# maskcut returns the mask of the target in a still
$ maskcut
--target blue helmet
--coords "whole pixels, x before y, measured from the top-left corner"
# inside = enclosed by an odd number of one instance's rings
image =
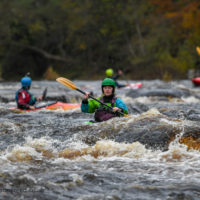
[[[29,87],[30,86],[32,81],[30,77],[23,77],[21,80],[22,87]]]

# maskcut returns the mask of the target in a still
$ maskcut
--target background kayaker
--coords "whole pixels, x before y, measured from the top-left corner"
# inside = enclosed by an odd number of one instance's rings
[[[128,114],[128,109],[125,103],[120,99],[115,96],[115,90],[116,84],[114,80],[110,78],[105,78],[102,82],[101,86],[102,88],[102,96],[97,98],[97,99],[106,104],[112,107],[112,110],[101,104],[93,99],[88,100],[89,96],[88,98],[89,93],[86,93],[83,100],[82,101],[81,107],[81,111],[87,113],[95,113],[94,117],[97,122],[105,121],[111,118],[115,117],[119,117],[121,114],[116,111],[119,111],[125,114]]]
[[[33,110],[35,109],[34,104],[37,102],[35,101],[40,101],[42,100],[42,96],[37,98],[32,95],[29,91],[30,87],[31,87],[31,83],[32,81],[30,77],[26,76],[22,78],[21,81],[22,88],[17,91],[16,94],[16,99],[17,107],[21,109],[27,110],[28,109]]]
[[[123,71],[119,69],[118,70],[116,75],[114,75],[114,72],[112,68],[108,68],[107,70],[106,68],[105,74],[106,72],[106,77],[109,78],[113,79],[115,81],[117,88],[120,88],[128,86],[126,85],[128,84],[121,84],[117,82],[117,79],[121,76],[123,75]]]

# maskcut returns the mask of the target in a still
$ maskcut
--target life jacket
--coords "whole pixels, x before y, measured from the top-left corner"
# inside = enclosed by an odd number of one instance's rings
[[[117,113],[112,112],[110,109],[105,107],[106,106],[101,105],[95,112],[94,119],[95,117],[95,121],[100,122],[105,121],[114,117],[117,117],[118,116]],[[114,107],[115,102],[117,98],[115,96],[113,99],[112,97],[111,103],[111,107]],[[104,103],[105,103],[103,97],[99,100]]]
[[[28,91],[29,90],[27,90],[23,88],[21,88],[21,89],[17,91],[16,96],[16,100],[18,107],[18,108],[27,109],[28,109],[30,105],[34,105],[36,100],[35,99]]]

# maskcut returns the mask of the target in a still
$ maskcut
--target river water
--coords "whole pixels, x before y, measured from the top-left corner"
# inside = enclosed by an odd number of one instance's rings
[[[81,113],[80,108],[69,110],[40,110],[32,112],[20,112],[8,108],[16,106],[14,101],[15,91],[20,88],[20,84],[16,82],[0,82],[0,199],[44,199],[49,200],[62,199],[91,200],[165,200],[195,200],[200,199],[200,122],[200,88],[194,88],[189,80],[166,82],[158,80],[142,81],[143,85],[139,90],[116,89],[117,96],[124,100],[128,107],[130,115],[128,117],[112,119],[102,123],[86,124],[85,122],[93,118],[92,114]],[[76,91],[70,90],[55,81],[33,81],[31,92],[38,97],[47,86],[48,90],[46,103],[57,100],[65,102],[80,103],[83,96]],[[95,96],[101,95],[100,81],[73,81],[77,86],[85,91],[93,91]]]

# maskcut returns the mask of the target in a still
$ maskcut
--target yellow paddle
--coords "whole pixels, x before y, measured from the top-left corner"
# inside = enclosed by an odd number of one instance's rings
[[[60,77],[56,79],[56,81],[71,89],[76,90],[81,93],[85,95],[86,95],[86,92],[85,92],[78,88],[76,86],[73,82],[68,79],[61,77]],[[114,109],[110,106],[102,102],[89,94],[88,96],[91,98],[95,100],[101,104],[107,107],[112,110]],[[119,113],[124,116],[125,114],[120,111],[116,111]]]
[[[197,52],[200,57],[200,47],[198,46],[197,45],[196,50]]]

